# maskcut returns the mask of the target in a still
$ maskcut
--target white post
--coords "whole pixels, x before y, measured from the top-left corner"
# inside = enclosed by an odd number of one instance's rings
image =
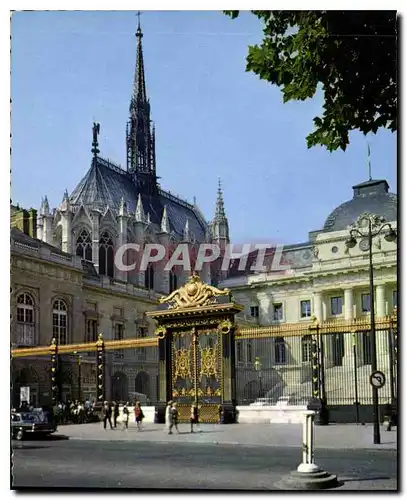
[[[297,471],[303,473],[311,473],[319,471],[320,469],[314,462],[314,421],[316,413],[315,411],[308,410],[304,412],[303,433],[303,462],[298,466]]]

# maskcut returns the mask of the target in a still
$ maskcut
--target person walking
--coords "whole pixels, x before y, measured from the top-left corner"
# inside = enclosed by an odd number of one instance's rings
[[[120,413],[119,408],[119,402],[118,404],[115,400],[112,405],[113,409],[113,424],[114,428],[117,428],[117,420],[119,416]]]
[[[167,404],[165,412],[165,423],[164,432],[169,431],[170,423],[170,421],[172,421],[171,409],[173,401],[171,400],[167,402]]]
[[[109,421],[110,429],[114,429],[113,428],[111,420],[112,412],[111,405],[106,401],[104,402],[103,411],[103,422],[104,428],[106,431],[107,423]]]
[[[135,413],[135,419],[137,426],[138,431],[141,431],[142,429],[142,421],[144,417],[141,406],[139,401],[137,401],[135,405],[134,411]]]
[[[198,423],[198,408],[196,404],[194,402],[191,406],[190,421],[191,429],[191,433],[193,433],[194,432],[193,427],[194,423],[197,427]]]
[[[171,418],[169,430],[169,434],[172,434],[172,429],[174,426],[176,430],[179,435],[178,422],[178,414],[177,403],[173,403],[171,407],[171,412],[170,410]]]
[[[122,427],[122,431],[126,429],[128,429],[129,415],[128,404],[130,403],[126,402],[123,407],[121,419]]]

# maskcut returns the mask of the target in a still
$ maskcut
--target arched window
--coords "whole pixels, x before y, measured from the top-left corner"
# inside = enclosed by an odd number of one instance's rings
[[[112,238],[108,232],[104,232],[101,236],[99,243],[99,275],[105,275],[112,278],[114,277],[114,247]]]
[[[286,362],[286,345],[283,337],[276,337],[274,341],[275,361],[276,364],[285,364]]]
[[[310,335],[306,335],[302,337],[301,342],[302,362],[304,363],[311,362],[312,356],[312,336]]]
[[[153,290],[154,288],[154,269],[152,265],[150,263],[145,271],[145,288]]]
[[[68,330],[68,318],[67,307],[64,301],[58,299],[53,302],[53,336],[56,340],[59,345],[63,344],[67,344]]]
[[[92,245],[91,238],[89,232],[84,228],[79,235],[76,242],[76,255],[81,257],[83,259],[90,261],[92,261]]]
[[[17,333],[16,344],[22,346],[35,344],[35,313],[34,302],[31,296],[26,293],[22,293],[17,298]]]
[[[170,270],[169,275],[169,292],[171,293],[178,288],[178,278],[176,274],[173,270]]]

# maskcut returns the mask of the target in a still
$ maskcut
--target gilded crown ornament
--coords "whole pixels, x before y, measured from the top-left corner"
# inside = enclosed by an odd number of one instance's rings
[[[231,321],[229,320],[223,320],[225,321],[221,321],[218,326],[218,331],[221,333],[226,334],[230,332],[233,326]]]
[[[226,296],[230,295],[230,291],[228,289],[220,290],[212,286],[203,283],[198,275],[194,273],[190,277],[185,285],[167,296],[159,299],[161,304],[168,303],[170,309],[178,309],[194,307],[200,307],[208,305],[214,302],[214,299],[218,296]]]
[[[156,328],[154,332],[158,337],[158,338],[163,339],[165,336],[167,332],[167,330],[164,326],[160,326]]]

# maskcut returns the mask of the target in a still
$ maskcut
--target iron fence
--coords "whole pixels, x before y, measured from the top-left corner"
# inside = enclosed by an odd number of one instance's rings
[[[238,405],[247,405],[255,402],[273,405],[283,398],[290,405],[306,404],[312,396],[320,397],[331,407],[353,407],[356,419],[360,419],[356,414],[360,406],[371,405],[372,391],[369,379],[371,372],[371,350],[370,331],[322,333],[316,332],[255,339],[241,339],[236,341],[236,393]],[[386,385],[379,390],[379,405],[385,405],[394,402],[397,398],[397,331],[392,329],[376,330],[377,354],[377,368],[386,375]],[[316,364],[313,358],[313,344],[316,348]]]

